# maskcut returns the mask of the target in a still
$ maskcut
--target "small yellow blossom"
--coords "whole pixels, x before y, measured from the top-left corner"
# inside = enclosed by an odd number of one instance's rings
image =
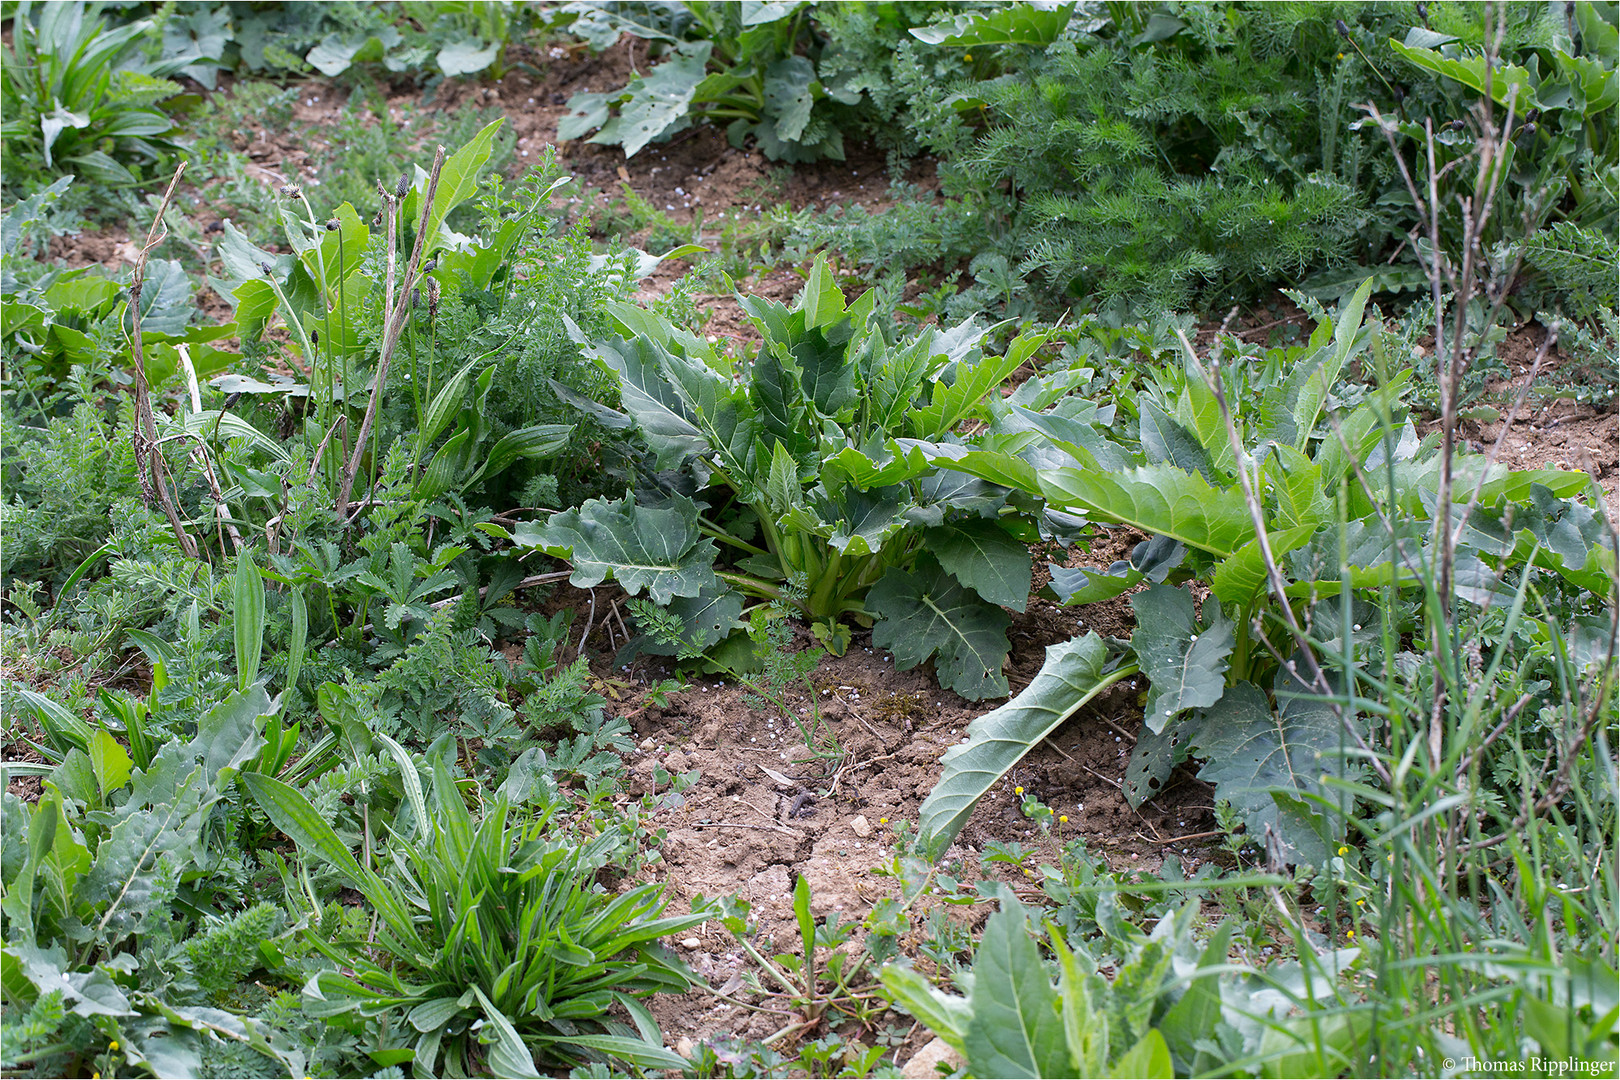
[[[1350,850],[1347,846],[1341,845],[1338,849],[1337,854],[1342,857],[1349,854]]]
[[[1365,907],[1365,899],[1357,899],[1355,903],[1357,907]]]
[[[968,53],[969,54],[964,54],[964,62],[972,62],[973,58],[972,54]]]
[[[1060,823],[1068,823],[1069,819],[1067,815],[1060,815],[1059,819]]]
[[[1015,794],[1019,795],[1023,795],[1025,790],[1023,786],[1016,786],[1015,789]]]
[[[1353,939],[1355,936],[1355,931],[1352,929],[1347,931],[1347,938]]]
[[[120,1045],[117,1040],[112,1040],[109,1045],[108,1049],[110,1052],[114,1052],[118,1050]]]
[[[889,819],[886,817],[880,817],[880,824],[887,824]]]

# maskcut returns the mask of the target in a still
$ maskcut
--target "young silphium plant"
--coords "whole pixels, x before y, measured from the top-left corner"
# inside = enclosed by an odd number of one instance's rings
[[[824,261],[817,263],[793,307],[751,296],[740,300],[764,338],[755,356],[741,364],[647,311],[622,303],[609,308],[621,336],[585,343],[589,355],[620,378],[623,414],[578,398],[575,402],[615,427],[638,426],[653,457],[636,491],[612,503],[599,500],[512,531],[515,542],[573,561],[575,585],[591,586],[610,576],[633,594],[645,593],[685,621],[690,647],[707,651],[743,625],[743,607],[756,598],[784,605],[811,621],[819,639],[841,652],[851,635],[848,619],[872,626],[874,646],[891,651],[902,670],[934,657],[941,683],[970,699],[1004,696],[1007,615],[1001,608],[1024,609],[1032,568],[1022,535],[1034,533],[1005,487],[937,468],[928,459],[967,452],[958,425],[988,416],[985,399],[1046,340],[1040,334],[1017,337],[1001,357],[984,353],[985,327],[926,328],[891,343],[873,316],[873,293],[848,304]]]
[[[970,741],[945,753],[942,779],[920,810],[921,830],[943,849],[991,784],[1056,727],[1108,686],[1137,675],[1147,677],[1144,722],[1126,775],[1125,794],[1138,805],[1161,789],[1176,764],[1193,756],[1206,761],[1199,773],[1233,809],[1251,837],[1285,861],[1319,863],[1342,834],[1347,786],[1357,780],[1367,744],[1351,675],[1394,662],[1399,643],[1379,639],[1374,612],[1414,601],[1433,557],[1433,518],[1440,465],[1432,439],[1420,440],[1400,398],[1411,372],[1389,375],[1381,328],[1362,326],[1369,286],[1363,286],[1334,319],[1324,320],[1305,347],[1206,363],[1187,349],[1184,371],[1167,371],[1135,398],[1136,440],[1087,416],[1088,407],[1064,400],[1041,412],[1011,403],[972,453],[930,456],[937,463],[1040,496],[1052,507],[1150,533],[1130,558],[1105,570],[1052,566],[1051,596],[1066,604],[1094,603],[1131,591],[1137,627],[1128,647],[1117,652],[1093,632],[1049,648],[1046,665],[1024,692],[969,727]],[[1457,459],[1453,498],[1467,525],[1460,529],[1454,595],[1475,604],[1513,601],[1498,579],[1501,567],[1532,561],[1585,589],[1612,581],[1595,512],[1571,500],[1592,485],[1585,473],[1555,471],[1511,472],[1476,457]],[[1340,378],[1354,358],[1381,375],[1377,388],[1344,386]],[[1567,522],[1561,543],[1548,528],[1552,519]],[[1535,515],[1513,507],[1526,501],[1543,508]]]

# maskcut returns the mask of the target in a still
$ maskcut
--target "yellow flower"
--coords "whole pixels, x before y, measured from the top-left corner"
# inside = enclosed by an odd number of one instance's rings
[[[964,62],[970,62],[973,60],[973,56],[969,53],[964,55]]]
[[[1033,871],[1027,868],[1025,868],[1023,872],[1028,877],[1033,877]]]
[[[1349,854],[1350,850],[1347,846],[1341,845],[1338,849],[1337,854],[1342,857]]]
[[[1357,899],[1355,903],[1357,907],[1365,907],[1365,899]]]
[[[111,1052],[118,1051],[120,1043],[116,1040],[112,1040],[109,1045],[108,1050]]]
[[[1355,936],[1355,931],[1352,929],[1347,931],[1347,938],[1353,939]]]
[[[1023,795],[1025,790],[1023,786],[1016,786],[1015,789],[1015,794],[1019,795]]]
[[[880,817],[880,824],[887,824],[889,819],[886,817]]]
[[[1337,53],[1337,60],[1342,60],[1345,58],[1345,54],[1341,53]]]
[[[1060,815],[1059,819],[1060,823],[1068,823],[1069,819],[1067,815]]]

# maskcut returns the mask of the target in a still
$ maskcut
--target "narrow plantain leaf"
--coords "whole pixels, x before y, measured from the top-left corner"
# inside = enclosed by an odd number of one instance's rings
[[[1210,706],[1221,700],[1229,658],[1235,644],[1234,628],[1216,603],[1205,606],[1213,612],[1209,627],[1199,630],[1192,594],[1178,587],[1159,583],[1130,598],[1138,625],[1131,642],[1150,685],[1144,718],[1145,725],[1157,735],[1173,716],[1188,709]]]
[[[262,576],[255,563],[251,548],[240,552],[233,585],[234,603],[233,621],[239,688],[245,689],[256,681],[261,659],[265,622],[265,608],[266,594]]]
[[[969,742],[951,748],[942,756],[942,776],[919,810],[919,831],[935,855],[940,854],[965,824],[979,798],[1024,755],[1099,692],[1135,669],[1126,668],[1104,675],[1109,650],[1095,633],[1090,633],[1047,648],[1045,664],[1030,685],[1008,703],[974,720],[968,728]]]
[[[300,848],[316,855],[332,866],[355,888],[367,893],[367,876],[353,856],[331,827],[300,791],[279,780],[256,773],[245,773],[240,776],[240,781],[270,820]]]
[[[291,689],[295,687],[300,674],[305,655],[308,631],[308,612],[301,586],[294,586],[290,594],[291,633],[284,679],[284,689]]]
[[[933,656],[940,684],[973,701],[1006,695],[1008,686],[1001,669],[1009,650],[1005,631],[1011,620],[1002,609],[987,603],[954,580],[936,561],[924,554],[911,573],[892,567],[867,595],[866,609],[881,618],[873,627],[874,647],[892,650],[898,670],[907,670]]]

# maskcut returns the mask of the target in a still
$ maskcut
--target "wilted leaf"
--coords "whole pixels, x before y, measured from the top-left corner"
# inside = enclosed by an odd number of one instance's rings
[[[1048,734],[1114,680],[1104,678],[1109,651],[1097,634],[1089,633],[1047,648],[1044,665],[1031,684],[1009,702],[973,721],[968,728],[969,742],[948,749],[941,759],[942,776],[919,810],[919,830],[937,856],[966,823],[974,805],[992,785]]]

